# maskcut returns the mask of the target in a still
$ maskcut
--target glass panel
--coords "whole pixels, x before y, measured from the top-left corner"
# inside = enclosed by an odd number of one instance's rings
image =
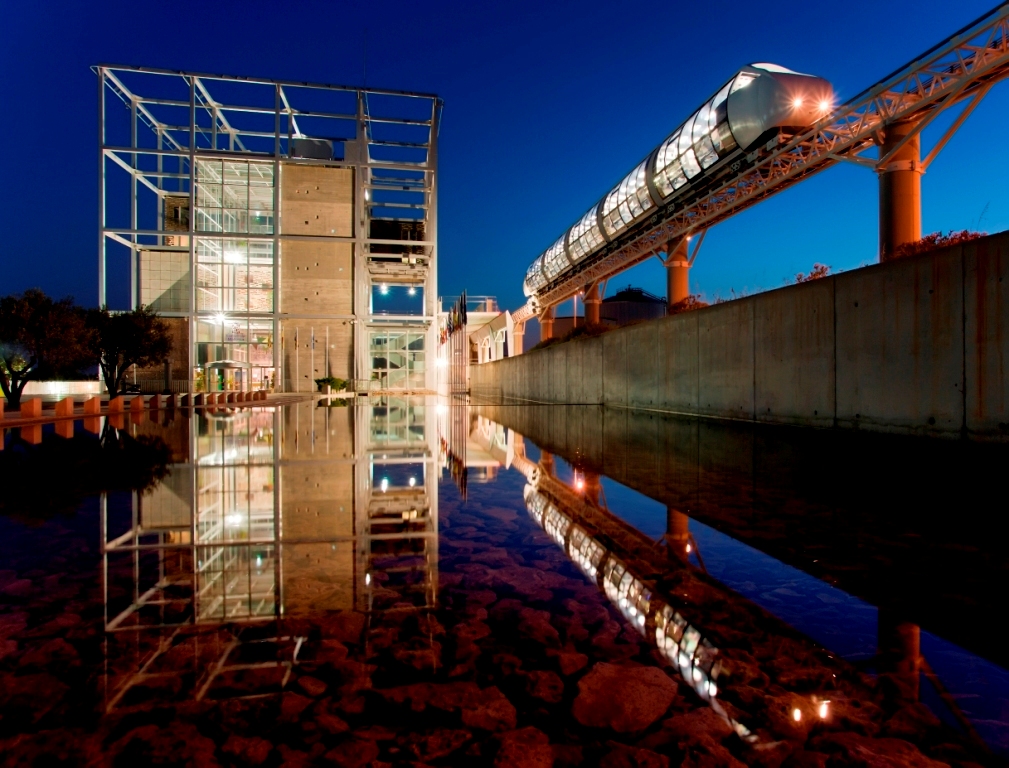
[[[709,116],[709,111],[706,104],[694,117],[693,124],[692,137],[694,144],[707,134],[709,128],[708,124]]]
[[[684,152],[680,159],[683,169],[687,178],[692,178],[699,174],[701,169],[694,154],[693,149],[689,149],[685,152]]]
[[[569,232],[569,253],[573,261],[578,261],[596,249],[603,243],[604,239],[598,225],[597,212],[598,206],[593,206]]]
[[[226,161],[198,161],[196,198],[197,206],[196,219],[198,231],[215,232],[272,234],[274,229],[273,206],[273,164]],[[250,188],[250,182],[254,182],[256,186]]]
[[[708,168],[718,160],[718,156],[708,136],[704,136],[695,146],[695,152],[702,168]]]
[[[678,143],[678,154],[683,155],[690,147],[692,141],[693,117],[683,126]]]
[[[547,280],[551,280],[563,271],[570,264],[567,260],[564,244],[564,237],[561,237],[543,256],[544,276]]]
[[[371,301],[372,305],[372,315],[401,315],[422,316],[424,312],[424,292],[422,286],[413,284],[397,284],[381,283],[372,285]]]

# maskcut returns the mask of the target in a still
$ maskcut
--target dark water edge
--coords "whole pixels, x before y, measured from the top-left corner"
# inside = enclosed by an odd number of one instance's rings
[[[1007,715],[1005,670],[949,640],[956,632],[920,632],[920,648],[986,745],[978,745],[924,678],[912,700],[898,659],[880,656],[878,604],[802,567],[786,547],[806,557],[815,526],[794,526],[801,517],[835,518],[790,474],[773,486],[774,505],[717,462],[702,461],[686,522],[691,552],[671,546],[669,489],[684,493],[681,479],[656,463],[615,440],[601,453],[612,475],[597,473],[602,499],[588,498],[583,485],[595,470],[589,450],[510,430],[517,421],[534,433],[529,413],[489,415],[485,410],[390,402],[333,415],[305,404],[265,417],[194,418],[138,428],[163,437],[176,453],[172,475],[151,496],[118,490],[85,499],[75,511],[33,517],[30,508],[0,519],[0,750],[5,764],[438,765],[864,765],[1003,764]],[[101,556],[102,527],[110,541],[142,519],[177,514],[180,499],[196,500],[196,546],[152,526],[133,540],[149,549]],[[736,442],[718,434],[704,440],[744,464]],[[974,560],[982,571],[998,558],[989,543]],[[880,545],[859,548],[878,574]],[[977,575],[970,575],[941,599],[953,603]],[[769,536],[758,522],[763,518],[787,532]],[[909,616],[889,612],[884,621],[901,628]],[[568,426],[593,418],[564,414]],[[662,479],[645,484],[649,468]],[[773,454],[762,444],[752,455]]]

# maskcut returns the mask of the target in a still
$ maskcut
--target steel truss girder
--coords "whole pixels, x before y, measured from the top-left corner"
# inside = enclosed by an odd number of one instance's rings
[[[994,83],[1009,77],[1009,3],[1003,4],[838,108],[805,133],[785,141],[747,171],[702,195],[694,202],[663,217],[661,212],[642,222],[630,240],[601,255],[576,272],[569,274],[513,314],[514,322],[522,322],[567,299],[592,282],[613,276],[664,250],[665,243],[701,228],[708,228],[838,162],[847,161],[877,169],[879,161],[859,156],[867,149],[880,143],[887,126],[898,122],[931,120],[937,113],[964,100],[982,97]],[[967,118],[964,114],[927,159],[931,161],[950,135]],[[973,109],[974,100],[965,112]]]

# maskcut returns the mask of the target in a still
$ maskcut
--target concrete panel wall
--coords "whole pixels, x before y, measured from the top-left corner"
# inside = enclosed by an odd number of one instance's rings
[[[585,403],[726,418],[815,426],[834,426],[949,437],[963,435],[976,439],[1009,440],[1009,262],[1009,232],[967,244],[863,269],[605,333],[599,337],[575,340],[471,369],[474,396],[556,403]]]
[[[821,279],[789,289],[788,300],[783,301],[776,291],[754,297],[754,396],[755,416],[756,420],[832,426],[835,406],[834,387],[834,281]]]
[[[698,315],[698,351],[697,355],[699,404],[698,413],[712,416],[747,419],[753,417],[754,375],[753,316],[755,302],[753,298],[716,305]]]
[[[942,252],[854,271],[834,278],[836,287],[837,369],[837,423],[886,430],[959,434],[963,425],[963,354],[962,255],[960,247]]]
[[[974,434],[1002,438],[1009,436],[1009,355],[1006,350],[1009,339],[1009,240],[999,236],[963,246],[964,271],[965,339],[965,406],[967,429]]]

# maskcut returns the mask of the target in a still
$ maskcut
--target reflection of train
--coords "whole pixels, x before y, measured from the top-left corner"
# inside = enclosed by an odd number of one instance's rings
[[[718,650],[674,608],[652,593],[646,584],[632,573],[627,564],[532,486],[527,484],[524,495],[528,512],[593,583],[600,584],[607,597],[642,635],[654,642],[687,683],[745,740],[752,741],[754,737],[746,727],[729,717],[716,699],[718,691],[716,682],[719,672]]]
[[[668,215],[714,185],[746,170],[764,155],[770,142],[808,127],[827,114],[832,106],[831,84],[821,78],[797,73],[773,64],[762,63],[743,68],[587,213],[529,267],[524,284],[526,297],[533,297],[562,274],[577,267],[610,242],[615,241],[634,224],[660,209]]]

